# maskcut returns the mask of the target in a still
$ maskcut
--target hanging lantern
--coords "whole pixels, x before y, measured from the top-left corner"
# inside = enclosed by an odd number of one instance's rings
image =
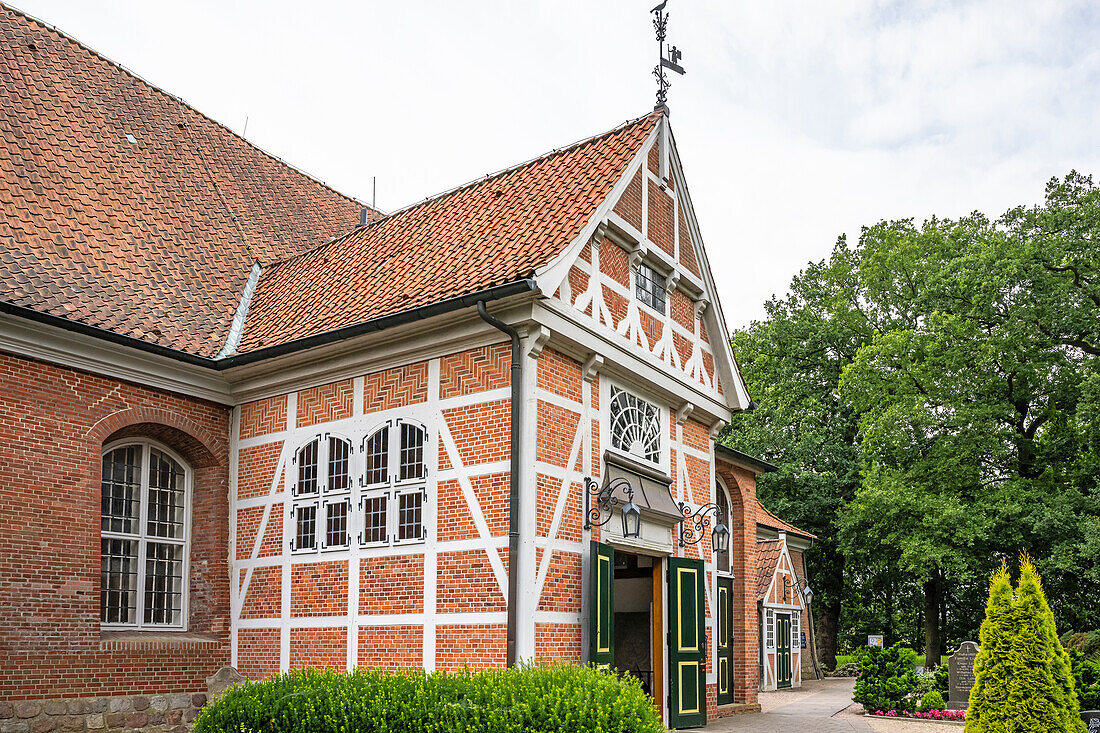
[[[724,522],[718,524],[712,531],[712,546],[715,553],[723,553],[728,552],[730,533],[728,528]]]
[[[640,534],[640,526],[641,514],[640,509],[632,500],[622,507],[623,538],[637,538]]]
[[[808,606],[811,604],[813,596],[813,592],[807,582],[805,587],[802,592],[806,605]]]

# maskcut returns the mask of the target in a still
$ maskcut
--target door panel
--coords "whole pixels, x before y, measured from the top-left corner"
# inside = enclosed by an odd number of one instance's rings
[[[791,660],[791,619],[789,614],[777,614],[775,625],[777,657],[776,663],[777,688],[791,688],[792,673]]]
[[[717,621],[716,625],[717,643],[717,704],[728,704],[734,702],[733,689],[733,664],[732,579],[728,578],[719,578],[717,589]]]
[[[614,597],[613,599],[615,554],[612,546],[591,541],[590,635],[590,647],[589,662],[602,669],[611,669],[614,657]]]
[[[704,590],[705,576],[702,561],[669,557],[669,670],[670,676],[669,727],[674,728],[700,727],[706,723],[706,689],[705,684],[706,640],[704,622]]]

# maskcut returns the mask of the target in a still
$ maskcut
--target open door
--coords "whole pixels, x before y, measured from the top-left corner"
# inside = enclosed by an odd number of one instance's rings
[[[733,647],[732,618],[732,578],[719,578],[717,587],[716,618],[717,652],[717,701],[719,705],[734,703],[733,688],[733,674],[732,651]]]
[[[792,683],[792,677],[791,618],[790,614],[776,614],[775,626],[776,642],[776,670],[777,688],[790,688]]]
[[[706,640],[704,621],[704,589],[705,577],[702,560],[669,558],[669,692],[669,727],[674,729],[703,726],[706,722],[706,688],[705,684]]]
[[[610,669],[614,659],[614,601],[613,597],[615,556],[614,548],[609,545],[591,541],[591,584],[590,607],[590,643],[589,662],[602,669]]]

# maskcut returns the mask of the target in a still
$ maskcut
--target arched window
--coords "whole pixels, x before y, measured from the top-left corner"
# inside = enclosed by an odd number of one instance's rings
[[[364,461],[363,494],[359,502],[364,521],[359,544],[372,545],[396,544],[422,541],[424,537],[423,513],[426,475],[425,451],[427,433],[422,425],[401,419],[387,422],[365,438],[363,442]]]
[[[292,488],[294,537],[291,547],[296,553],[345,548],[349,546],[352,483],[350,463],[352,448],[350,441],[336,435],[326,434],[317,436],[297,450],[294,460],[296,471]]]
[[[661,460],[661,434],[660,411],[657,407],[644,400],[618,388],[612,387],[609,412],[611,447],[658,464]]]
[[[725,490],[721,483],[715,482],[715,493],[717,509],[714,525],[723,524],[732,532],[732,528],[730,507],[730,503]],[[726,573],[730,572],[730,555],[727,543],[726,551],[717,553],[716,562],[718,571]]]
[[[150,441],[129,441],[107,447],[102,457],[101,492],[101,625],[110,628],[161,628],[184,629],[186,624],[187,576],[191,473],[182,461],[165,447]]]

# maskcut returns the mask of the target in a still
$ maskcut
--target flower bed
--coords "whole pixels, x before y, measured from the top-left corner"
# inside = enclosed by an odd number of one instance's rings
[[[903,711],[899,712],[895,710],[885,711],[877,711],[872,714],[877,716],[899,718],[921,719],[945,721],[956,721],[961,722],[965,720],[967,710],[961,709],[959,710],[934,710],[926,712],[917,712]]]

